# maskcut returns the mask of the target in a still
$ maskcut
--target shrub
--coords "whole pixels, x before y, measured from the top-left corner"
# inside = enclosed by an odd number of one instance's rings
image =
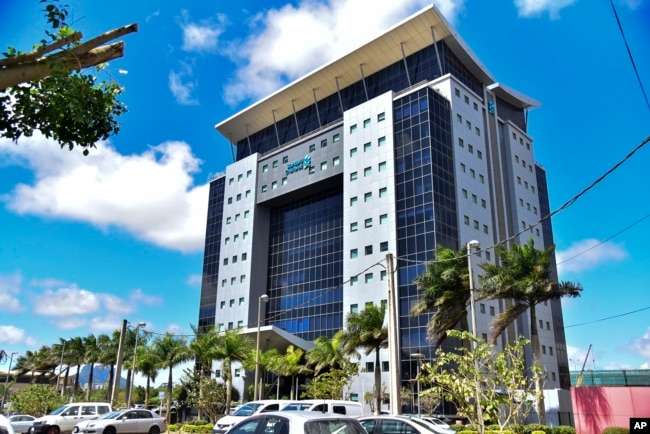
[[[535,430],[537,431],[532,431],[532,434],[546,434],[545,431],[541,430]]]
[[[552,434],[576,434],[576,430],[574,427],[563,425],[558,425],[552,429]]]
[[[485,428],[486,431],[501,431],[501,429],[500,425],[496,424],[489,424],[491,425],[486,425]]]
[[[205,424],[206,421],[202,421],[204,424],[202,425],[190,424],[190,423],[182,425],[181,429],[183,432],[199,434],[210,434],[213,427],[213,424]]]
[[[168,431],[173,432],[175,432],[180,431],[181,425],[182,424],[177,423],[175,424],[169,424],[167,428],[168,428]]]
[[[537,424],[527,424],[529,425],[524,425],[522,434],[532,434],[536,431],[540,431],[543,433],[535,433],[538,434],[551,434],[552,428],[545,425]]]
[[[451,429],[457,432],[465,431],[469,429],[468,426],[464,425],[456,424],[450,424],[450,429]]]
[[[210,424],[210,422],[206,420],[197,420],[199,419],[185,422],[186,425],[205,425]]]
[[[507,426],[508,429],[514,432],[514,434],[523,434],[524,432],[524,426],[521,424],[516,423],[512,423]]]
[[[630,432],[628,428],[622,427],[608,427],[603,430],[602,434],[629,434]]]

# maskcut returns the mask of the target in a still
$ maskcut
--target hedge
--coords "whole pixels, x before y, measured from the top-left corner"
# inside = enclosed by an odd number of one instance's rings
[[[621,427],[608,427],[603,430],[602,434],[629,434],[630,432],[629,428]]]

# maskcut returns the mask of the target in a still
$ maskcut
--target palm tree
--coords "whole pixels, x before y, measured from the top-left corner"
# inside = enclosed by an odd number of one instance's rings
[[[250,355],[253,349],[253,341],[246,335],[240,334],[238,330],[227,330],[219,336],[219,342],[217,348],[216,354],[214,359],[222,362],[222,375],[226,382],[226,397],[225,408],[227,412],[230,408],[232,393],[232,362],[244,362]]]
[[[94,368],[95,364],[99,362],[101,354],[100,346],[99,346],[97,338],[94,334],[91,334],[86,337],[81,340],[83,340],[84,354],[84,363],[90,366],[88,378],[88,388],[86,394],[86,399],[90,402],[90,396],[93,390]]]
[[[290,399],[298,399],[298,392],[295,388],[295,377],[298,375],[302,375],[312,373],[311,369],[302,363],[304,352],[302,349],[289,345],[284,355],[278,354],[273,362],[271,362],[270,370],[284,377],[289,377],[291,382],[290,395]]]
[[[157,355],[152,346],[144,346],[144,345],[138,348],[137,362],[136,367],[137,371],[141,373],[146,377],[145,400],[144,399],[145,405],[149,403],[149,398],[151,386],[151,381],[155,381],[158,373],[158,367],[160,364],[160,360]]]
[[[511,304],[492,321],[493,334],[489,340],[493,343],[500,334],[521,315],[527,311],[530,311],[530,336],[533,359],[533,366],[539,368],[533,370],[536,388],[536,406],[540,424],[545,424],[545,407],[543,399],[543,389],[541,371],[541,351],[537,326],[536,305],[543,302],[564,297],[577,298],[583,289],[580,284],[569,282],[557,282],[551,275],[551,266],[554,255],[554,247],[541,250],[535,249],[532,237],[525,245],[512,245],[509,250],[500,244],[496,249],[500,264],[485,263],[481,265],[485,273],[478,278],[481,284],[479,297],[487,299],[500,299],[513,300]]]
[[[346,328],[343,339],[345,353],[349,355],[355,355],[359,349],[364,350],[366,356],[375,351],[375,384],[374,389],[376,406],[375,407],[377,414],[381,408],[381,383],[380,360],[380,349],[387,347],[388,329],[384,324],[385,312],[385,306],[378,307],[373,304],[367,306],[362,312],[350,312],[346,319]]]
[[[178,365],[191,359],[191,355],[188,348],[187,341],[184,337],[178,337],[168,332],[163,336],[156,338],[153,343],[154,350],[160,361],[160,368],[168,368],[167,397],[166,405],[167,417],[169,418],[171,406],[173,385],[173,378],[172,369]]]
[[[343,344],[345,334],[343,330],[339,330],[331,339],[326,336],[319,336],[314,342],[315,346],[306,352],[306,358],[309,365],[313,367],[316,374],[323,370],[329,368],[343,368],[348,361],[344,353]]]
[[[422,292],[418,303],[412,310],[412,315],[417,315],[435,311],[428,324],[428,334],[431,342],[436,342],[436,347],[440,346],[446,338],[446,332],[460,325],[461,330],[469,330],[467,307],[470,299],[468,261],[466,246],[457,251],[445,247],[439,246],[436,249],[436,259],[426,265],[424,272],[415,278],[415,283]]]
[[[51,351],[50,347],[42,346],[37,352],[26,351],[24,356],[22,355],[16,359],[15,370],[18,372],[17,376],[23,376],[29,372],[31,376],[31,382],[32,384],[36,382],[37,378],[41,377],[45,372],[55,368],[58,364],[52,362],[50,355]],[[37,377],[36,373],[41,373],[41,375]]]
[[[195,335],[189,346],[189,350],[193,354],[198,366],[199,378],[199,397],[203,396],[202,392],[203,378],[207,375],[209,379],[212,369],[212,362],[216,357],[218,352],[217,347],[219,343],[219,335],[214,327],[208,328],[199,328],[194,325],[190,325]],[[199,405],[198,415],[198,419],[202,420],[202,407]]]
[[[84,343],[81,337],[75,337],[66,342],[65,353],[64,359],[67,359],[70,366],[76,366],[75,381],[73,391],[74,397],[77,394],[79,386],[79,380],[81,365],[84,364],[85,358],[85,354]]]
[[[117,359],[120,335],[120,330],[115,330],[112,335],[112,337],[105,334],[99,335],[97,338],[97,343],[100,350],[100,357],[98,361],[103,368],[109,366],[109,375],[107,387],[107,401],[111,401],[111,392],[113,389],[113,385],[115,373],[115,366]]]

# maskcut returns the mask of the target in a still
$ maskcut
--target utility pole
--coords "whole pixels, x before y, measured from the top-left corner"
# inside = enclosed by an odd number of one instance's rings
[[[117,357],[116,364],[113,386],[113,389],[111,397],[111,404],[114,405],[116,404],[119,398],[120,385],[121,381],[122,365],[123,361],[124,347],[126,332],[127,325],[127,321],[128,320],[124,319],[122,325],[120,333],[120,338]]]
[[[389,361],[389,379],[390,413],[396,415],[401,413],[400,392],[400,375],[399,352],[398,321],[398,297],[396,293],[394,274],[395,275],[393,257],[392,253],[386,253],[388,293],[388,339]],[[379,415],[381,409],[377,408],[377,412]],[[379,370],[379,367],[374,368]]]

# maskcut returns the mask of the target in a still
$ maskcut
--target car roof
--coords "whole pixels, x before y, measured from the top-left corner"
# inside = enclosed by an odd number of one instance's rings
[[[356,420],[357,418],[349,416],[338,414],[329,413],[313,412],[306,412],[284,411],[276,411],[272,412],[267,412],[256,415],[250,418],[267,417],[271,415],[281,416],[289,419],[302,420],[332,420],[341,419],[352,420]]]

